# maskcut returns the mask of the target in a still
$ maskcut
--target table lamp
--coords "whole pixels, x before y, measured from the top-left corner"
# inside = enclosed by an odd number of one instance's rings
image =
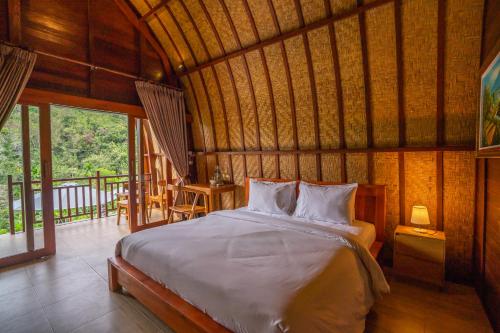
[[[430,225],[430,221],[428,212],[427,207],[423,206],[413,206],[412,209],[411,219],[410,223],[417,225]],[[422,233],[427,233],[427,230],[422,228],[414,228],[414,231]]]

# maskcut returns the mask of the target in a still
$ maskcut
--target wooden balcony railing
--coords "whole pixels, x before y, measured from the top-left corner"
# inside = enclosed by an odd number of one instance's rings
[[[54,220],[56,224],[70,223],[76,220],[82,220],[106,217],[116,212],[117,206],[117,194],[128,190],[128,174],[101,176],[98,171],[95,176],[86,177],[66,178],[53,179]],[[25,232],[25,195],[22,181],[13,181],[13,177],[9,175],[7,187],[8,193],[8,202],[10,233],[15,234],[16,215],[22,221],[22,231]],[[42,223],[41,204],[41,182],[35,179],[32,183],[33,192],[32,195],[34,201],[35,213],[35,224]],[[144,176],[146,192],[151,187],[149,173]]]

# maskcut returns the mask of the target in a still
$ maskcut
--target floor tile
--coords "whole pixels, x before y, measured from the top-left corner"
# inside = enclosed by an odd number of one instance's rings
[[[41,309],[41,306],[36,297],[36,295],[32,287],[2,295],[0,298],[0,324],[17,317],[38,309]]]
[[[0,296],[9,293],[21,290],[32,287],[32,285],[28,275],[25,269],[21,268],[22,269],[18,269],[6,271],[0,273]]]
[[[126,312],[120,308],[109,313],[75,330],[74,333],[94,333],[98,332],[103,333],[138,333],[161,332],[160,329],[153,325],[149,325],[149,327],[141,326],[136,316]]]
[[[0,325],[0,331],[4,333],[53,333],[52,329],[42,310],[39,309],[20,316],[3,321]]]
[[[119,307],[119,302],[116,297],[107,292],[95,294],[85,291],[76,295],[68,297],[61,301],[47,306],[43,309],[55,333],[62,333],[69,332],[85,324],[94,320]]]

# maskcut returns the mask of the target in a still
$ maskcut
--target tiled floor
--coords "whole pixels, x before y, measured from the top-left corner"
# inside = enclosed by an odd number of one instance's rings
[[[113,255],[115,242],[128,232],[124,221],[120,226],[116,226],[114,216],[107,220],[81,223],[57,228],[57,255],[50,259],[1,271],[0,276],[0,332],[90,332],[94,333],[103,332],[172,332],[164,324],[130,296],[108,292],[106,258]],[[479,333],[492,331],[477,296],[472,288],[453,284],[449,284],[444,292],[411,283],[390,279],[392,293],[376,304],[367,319],[367,332],[424,333],[453,332],[453,333],[468,332]]]

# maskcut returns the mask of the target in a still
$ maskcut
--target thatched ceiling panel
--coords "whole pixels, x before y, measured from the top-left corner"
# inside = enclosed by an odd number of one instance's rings
[[[300,0],[303,15],[305,24],[308,24],[320,20],[326,16],[325,0]]]
[[[204,79],[212,106],[214,126],[216,134],[216,146],[217,150],[229,150],[228,139],[226,133],[226,124],[225,107],[222,100],[217,86],[218,82],[217,74],[214,72],[213,68],[207,68],[201,71]]]
[[[285,45],[290,67],[295,104],[296,120],[298,130],[298,146],[302,149],[314,149],[316,145],[314,131],[314,117],[311,87],[308,70],[303,35],[285,40]]]
[[[254,101],[253,90],[249,81],[250,77],[246,75],[246,60],[242,57],[237,57],[229,61],[231,69],[233,73],[238,97],[240,104],[244,135],[245,140],[244,143],[246,149],[255,150],[259,148],[260,144],[259,139],[258,141],[259,132]]]
[[[166,6],[167,10],[172,15],[172,19],[178,28],[180,32],[182,37],[191,48],[197,63],[202,63],[206,62],[209,58],[208,49],[197,33],[195,28],[194,23],[189,16],[183,1],[174,1]]]
[[[236,28],[238,36],[241,42],[241,45],[244,47],[254,44],[257,40],[252,29],[252,25],[251,21],[252,19],[248,14],[245,8],[243,1],[247,0],[218,0],[220,1],[224,1],[226,7],[229,13],[230,17]]]
[[[366,14],[366,30],[369,72],[370,72],[371,109],[373,121],[373,141],[375,147],[389,147],[398,146],[399,138],[397,75],[396,42],[394,19],[394,4],[389,4],[373,10]]]
[[[358,17],[352,17],[335,23],[336,36],[340,66],[340,74],[342,85],[344,108],[345,138],[346,146],[350,148],[362,148],[367,147],[367,130],[365,96],[361,47]]]
[[[269,7],[270,3],[262,0],[248,0],[248,4],[251,10],[252,16],[254,19],[259,38],[262,40],[268,39],[278,34],[278,32],[275,28],[272,15],[272,9]]]
[[[407,0],[402,3],[402,27],[404,63],[405,116],[407,120],[406,133],[406,142],[410,145],[435,145],[437,140],[436,129],[436,112],[437,108],[436,99],[437,93],[436,89],[437,83],[437,1],[419,0]]]
[[[279,24],[280,29],[282,33],[294,30],[299,27],[299,20],[294,2],[293,0],[273,0],[272,3],[273,3],[276,14]]]
[[[336,148],[340,147],[339,136],[339,112],[337,106],[337,95],[335,83],[335,72],[333,62],[332,51],[330,42],[329,27],[328,26],[311,31],[307,34],[310,46],[317,92],[318,98],[318,106],[319,128],[320,146],[323,149]]]

